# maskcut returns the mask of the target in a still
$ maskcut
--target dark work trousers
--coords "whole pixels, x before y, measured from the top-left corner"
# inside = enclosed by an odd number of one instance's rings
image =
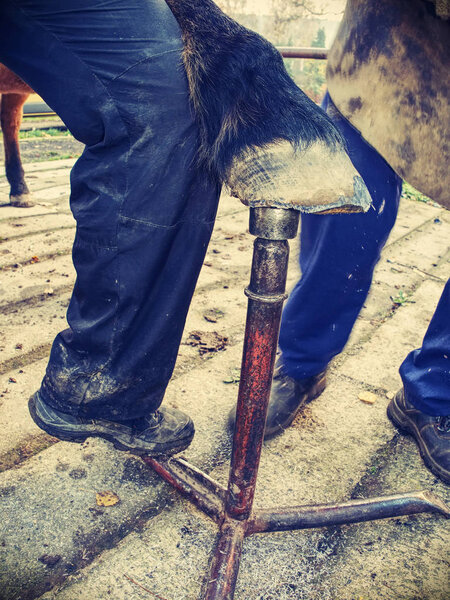
[[[386,162],[336,110],[327,94],[322,104],[344,135],[352,162],[363,178],[373,200],[373,206],[367,214],[344,215],[302,215],[300,263],[302,277],[291,293],[283,313],[280,335],[280,347],[286,372],[295,379],[302,379],[319,373],[345,346],[357,317],[364,304],[371,284],[374,268],[379,259],[381,251],[395,222],[401,191],[401,180]],[[450,414],[450,283],[448,283],[426,335],[421,349],[411,353],[401,366],[400,372],[408,398],[418,409],[428,414],[437,416]]]
[[[55,338],[41,392],[43,400],[53,408],[78,416],[116,420],[138,418],[158,408],[172,373],[188,308],[212,231],[220,188],[195,162],[199,136],[189,104],[187,82],[181,59],[182,45],[179,28],[164,0],[1,0],[0,5],[0,60],[17,73],[59,114],[75,137],[87,146],[71,172],[71,208],[77,223],[73,254],[77,277],[67,316],[70,327]]]

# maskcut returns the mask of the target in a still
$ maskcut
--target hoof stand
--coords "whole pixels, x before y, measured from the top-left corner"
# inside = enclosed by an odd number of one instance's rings
[[[288,254],[288,239],[296,235],[299,213],[294,210],[260,208],[251,210],[250,232],[256,236],[250,285],[246,292],[248,299],[248,311],[229,480],[227,490],[200,470],[181,459],[143,457],[144,461],[173,486],[216,522],[220,529],[210,567],[201,596],[201,600],[231,600],[234,596],[241,554],[245,537],[255,533],[282,531],[326,526],[429,512],[440,513],[448,518],[450,511],[443,501],[430,492],[422,491],[376,498],[355,500],[338,504],[306,505],[268,510],[252,508],[277,345],[278,329],[284,297]]]

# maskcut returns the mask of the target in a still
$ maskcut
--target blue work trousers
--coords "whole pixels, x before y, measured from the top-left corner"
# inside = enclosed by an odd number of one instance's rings
[[[73,254],[77,277],[67,316],[69,328],[56,337],[40,392],[44,401],[57,410],[85,417],[118,420],[139,418],[160,406],[175,361],[189,305],[213,227],[221,187],[196,165],[198,132],[189,103],[187,81],[181,58],[182,45],[179,27],[164,0],[2,0],[0,7],[0,61],[16,72],[60,115],[73,135],[87,146],[71,172],[71,208],[77,223]]]
[[[342,351],[350,335],[352,328],[369,292],[375,266],[396,219],[401,191],[401,180],[386,162],[336,110],[327,94],[322,105],[335,122],[345,137],[350,158],[364,180],[373,200],[373,206],[367,214],[344,215],[302,215],[300,263],[302,277],[291,293],[283,313],[279,343],[286,372],[295,379],[307,378],[324,370],[332,358]],[[450,284],[448,282],[423,342],[422,348],[409,354],[401,367],[400,372],[408,398],[419,410],[431,415],[450,415]]]

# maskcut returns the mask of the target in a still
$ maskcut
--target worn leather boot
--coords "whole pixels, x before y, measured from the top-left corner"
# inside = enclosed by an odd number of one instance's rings
[[[391,421],[400,429],[412,435],[419,447],[420,453],[425,464],[431,471],[446,483],[450,485],[450,415],[436,417],[425,414],[413,406],[407,399],[402,388],[388,405],[387,414]]]
[[[326,369],[314,376],[300,380],[296,380],[292,378],[284,372],[282,364],[278,361],[274,373],[266,421],[264,439],[269,439],[274,436],[283,432],[293,421],[304,405],[318,397],[324,390],[326,386]],[[234,407],[229,416],[229,427],[234,430],[236,415],[236,407]]]
[[[187,448],[193,439],[194,433],[194,425],[189,416],[175,409],[163,407],[143,418],[132,422],[114,422],[103,419],[92,419],[77,417],[55,410],[44,403],[38,391],[29,399],[29,408],[31,416],[38,426],[51,435],[65,441],[82,442],[89,436],[101,437],[113,443],[116,449],[129,451],[135,454],[153,456],[174,454]]]

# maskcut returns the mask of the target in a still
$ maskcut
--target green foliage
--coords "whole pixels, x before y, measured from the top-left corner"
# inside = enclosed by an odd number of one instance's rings
[[[400,290],[397,296],[393,297],[391,295],[391,299],[395,305],[401,306],[407,303],[415,303],[414,301],[410,299],[404,294],[403,290]]]
[[[303,76],[304,80],[301,87],[314,101],[319,102],[324,92],[326,79],[325,75],[326,69],[325,61],[310,60],[305,62],[303,72]]]
[[[418,191],[406,182],[403,182],[402,197],[407,199],[416,201],[424,203],[433,203],[430,199]]]
[[[320,48],[324,48],[326,47],[325,43],[326,39],[325,29],[322,27],[317,30],[315,39],[312,41],[311,46],[313,47]]]
[[[71,134],[66,130],[62,130],[55,128],[51,128],[47,129],[36,129],[28,131],[23,131],[19,132],[19,139],[40,138],[52,137],[61,136],[68,136]]]
[[[289,75],[292,79],[296,80],[296,75],[295,71],[296,61],[298,59],[284,59],[284,64],[287,71]]]

